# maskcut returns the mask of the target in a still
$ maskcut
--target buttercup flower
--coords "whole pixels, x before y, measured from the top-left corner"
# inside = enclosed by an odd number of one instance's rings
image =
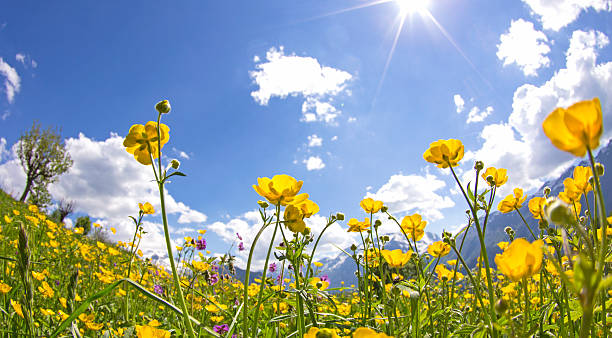
[[[601,105],[598,98],[579,102],[574,104],[566,109],[562,108],[555,109],[543,122],[543,129],[545,134],[558,149],[569,152],[578,157],[582,157],[586,154],[587,148],[592,149],[596,149],[599,145],[599,140],[603,130]]]
[[[145,204],[139,203],[139,208],[143,213],[144,214],[155,214],[154,207],[148,202],[143,203]]]
[[[258,178],[258,184],[252,186],[258,194],[265,198],[271,203],[275,205],[280,204],[284,206],[291,203],[298,204],[308,198],[308,194],[304,193],[298,195],[304,181],[298,181],[294,178],[288,175],[275,175],[272,179],[265,177]]]
[[[573,174],[573,178],[575,186],[579,190],[583,193],[588,193],[586,192],[592,191],[592,187],[589,183],[589,178],[593,176],[592,171],[590,167],[582,166],[578,166],[574,168]]]
[[[390,267],[395,268],[400,268],[407,264],[411,257],[412,257],[413,251],[410,250],[404,253],[401,249],[397,249],[392,251],[384,249],[386,250],[381,250],[381,254]]]
[[[304,218],[308,218],[315,214],[319,211],[319,208],[317,204],[311,200],[307,199],[302,202],[294,205],[299,208]]]
[[[517,282],[526,277],[529,277],[539,272],[542,264],[543,252],[542,247],[545,243],[541,240],[537,240],[532,243],[530,243],[523,238],[517,238],[504,250],[502,254],[497,254],[495,258],[495,262],[499,270],[507,277],[513,281]]]
[[[142,326],[140,325],[135,325],[137,336],[139,338],[167,338],[171,337],[171,333],[168,331],[160,329],[147,325]]]
[[[516,209],[520,209],[525,200],[527,196],[523,196],[523,190],[519,188],[515,188],[513,191],[513,194],[506,196],[498,205],[498,210],[503,213],[507,213],[511,212]]]
[[[489,186],[493,187],[493,183],[496,187],[500,187],[506,183],[508,179],[507,174],[507,169],[499,168],[499,169],[492,167],[490,167],[486,169],[486,170],[481,176],[489,185]],[[488,176],[494,177],[493,178],[493,182],[486,181]]]
[[[354,331],[352,338],[392,338],[392,336],[389,336],[384,333],[378,333],[375,331],[369,328],[363,327],[361,327]]]
[[[441,241],[437,241],[428,246],[428,250],[427,248],[428,253],[434,257],[441,257],[445,256],[449,253],[451,248],[450,245]]]
[[[547,204],[546,199],[547,198],[541,197],[534,197],[529,201],[528,206],[530,211],[535,219],[544,219],[544,209]]]
[[[133,154],[137,161],[145,165],[151,165],[151,156],[155,160],[158,156],[157,122],[150,121],[145,124],[147,125],[136,124],[131,127],[128,134],[124,140],[123,145],[125,146],[128,153]],[[160,124],[160,142],[162,149],[169,139],[169,127],[164,124]]]
[[[421,214],[414,214],[412,215],[408,215],[403,218],[400,226],[407,237],[412,239],[418,241],[423,238],[424,234],[424,230],[426,226],[427,222],[422,220]]]
[[[461,141],[454,139],[450,139],[448,140],[439,140],[431,143],[429,149],[427,149],[423,155],[423,158],[428,162],[436,164],[440,168],[446,168],[450,166],[457,166],[459,161],[464,157],[464,147]]]
[[[365,218],[363,222],[359,222],[356,218],[351,218],[348,223],[349,228],[347,232],[361,232],[366,230],[371,226],[369,218]]]
[[[383,201],[376,201],[371,198],[365,198],[367,199],[363,199],[360,203],[360,206],[363,208],[366,213],[377,213],[381,209],[383,205]]]
[[[294,205],[289,204],[285,209],[284,214],[285,225],[293,232],[296,233],[300,233],[304,231],[306,227],[305,223],[303,220],[303,215],[300,209]]]

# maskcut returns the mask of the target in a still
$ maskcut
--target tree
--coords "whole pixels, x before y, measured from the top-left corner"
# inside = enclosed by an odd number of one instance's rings
[[[17,152],[22,167],[26,175],[26,186],[19,200],[23,202],[33,187],[37,187],[37,196],[35,199],[50,197],[47,188],[49,184],[55,182],[59,175],[63,174],[72,166],[73,162],[58,132],[49,128],[45,130],[41,130],[41,126],[34,122],[31,130],[25,133],[20,137]]]
[[[76,221],[75,228],[80,227],[82,227],[84,230],[83,235],[87,235],[90,232],[92,223],[89,217],[90,216],[80,216],[82,217],[78,217]]]
[[[62,223],[67,216],[74,212],[75,204],[75,202],[62,199],[63,200],[60,200],[59,204],[56,210],[55,209],[51,215],[51,218],[57,223]]]

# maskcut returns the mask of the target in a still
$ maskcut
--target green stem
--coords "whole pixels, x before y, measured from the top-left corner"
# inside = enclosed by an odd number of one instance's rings
[[[157,122],[158,162],[159,177],[157,182],[158,184],[160,199],[162,219],[164,230],[165,240],[173,276],[174,284],[179,300],[179,304],[183,313],[184,322],[187,329],[187,333],[191,338],[195,338],[194,330],[188,313],[179,279],[174,261],[170,238],[167,218],[165,206],[164,185],[162,174],[161,157],[161,135],[160,126],[161,114],[159,112]]]
[[[483,258],[485,266],[486,275],[487,279],[487,286],[489,298],[489,309],[490,313],[491,327],[492,337],[496,338],[497,334],[495,328],[496,317],[494,307],[494,299],[492,281],[489,264],[488,255],[486,250],[486,246],[484,240],[484,234],[482,233],[478,218],[477,213],[474,207],[470,202],[468,197],[463,187],[457,177],[452,165],[451,166],[449,162],[449,167],[466,200],[469,206],[473,216],[479,239]]]
[[[262,282],[260,286],[260,290],[258,296],[258,300],[255,307],[255,315],[254,319],[255,329],[254,331],[257,335],[259,323],[258,319],[260,311],[258,310],[263,296],[264,287],[266,283],[266,277],[268,266],[269,259],[272,249],[277,231],[279,227],[280,221],[280,202],[276,207],[277,220],[273,234],[269,246],[267,253],[263,271],[262,274]]]
[[[530,232],[534,240],[537,240],[537,238],[529,225],[518,208],[515,207],[515,209],[528,229]]]
[[[270,224],[265,222],[264,222],[263,226],[256,235],[251,245],[248,258],[247,263],[245,274],[244,288],[243,293],[243,338],[249,338],[248,325],[248,290],[250,275],[250,271],[252,258],[254,251],[255,246],[264,229]]]

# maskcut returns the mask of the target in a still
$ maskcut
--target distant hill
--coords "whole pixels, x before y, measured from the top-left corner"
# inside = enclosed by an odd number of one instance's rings
[[[533,239],[529,231],[524,224],[517,212],[513,212],[506,214],[496,211],[490,214],[485,236],[485,243],[487,247],[487,252],[491,263],[494,267],[494,260],[495,254],[501,253],[501,250],[495,245],[501,241],[508,241],[508,238],[504,231],[505,226],[511,226],[516,232],[515,238],[524,237],[531,241]],[[520,211],[536,235],[539,234],[538,222],[532,216],[528,208],[528,201],[532,198],[538,196],[543,196],[543,189],[547,186],[551,188],[551,196],[555,196],[564,189],[563,183],[564,179],[573,175],[573,171],[576,166],[590,166],[589,162],[583,160],[573,165],[565,171],[562,175],[555,179],[547,182],[533,195],[527,197],[526,201]],[[469,231],[465,241],[463,253],[462,254],[468,265],[475,266],[479,254],[480,246],[476,230],[472,227]],[[612,196],[610,192],[612,185],[612,173],[605,173],[601,179],[601,183],[606,203],[606,208],[608,211],[612,210]],[[596,157],[596,162],[602,163],[605,168],[612,169],[612,142],[610,142],[600,150]],[[505,196],[496,196],[496,201],[493,207],[497,211],[497,203],[502,200]],[[448,255],[447,259],[455,259],[456,255]],[[591,193],[589,193],[589,201],[592,203]]]
[[[323,265],[320,275],[328,275],[330,283],[332,287],[340,287],[343,280],[346,286],[350,286],[352,284],[357,284],[357,279],[355,275],[357,268],[354,260],[344,253],[339,251],[338,255],[332,258],[319,260]],[[390,234],[390,242],[386,244],[386,249],[390,250],[401,249],[406,252],[409,248],[409,247],[403,235],[401,234]],[[439,235],[430,232],[426,232],[423,238],[416,244],[420,254],[426,251],[427,246],[432,243],[440,240]],[[350,253],[350,248],[344,248],[345,251]]]

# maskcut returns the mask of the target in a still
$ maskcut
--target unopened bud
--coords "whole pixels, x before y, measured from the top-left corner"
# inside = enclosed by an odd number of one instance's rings
[[[494,185],[495,184],[494,177],[492,175],[488,175],[486,178],[486,180],[490,185]]]
[[[357,246],[354,244],[352,244],[350,248],[352,252],[353,251],[356,251],[357,250]]]
[[[339,212],[339,213],[336,214],[336,216],[337,220],[341,221],[345,219],[345,215],[344,214]]]
[[[307,227],[306,226],[303,232],[304,235],[309,235],[311,232],[311,228]]]
[[[573,222],[574,220],[571,209],[567,204],[560,200],[556,198],[550,205],[546,206],[545,211],[546,216],[549,221],[558,224],[568,224]]]
[[[257,202],[260,207],[265,209],[266,208],[270,205],[265,201],[260,200]]]
[[[599,177],[604,176],[605,170],[605,168],[603,164],[601,163],[596,163],[595,165],[595,169],[597,174]]]
[[[381,208],[381,212],[385,213],[386,211],[387,213],[388,207],[386,206],[382,206]]]
[[[477,171],[479,171],[483,169],[484,167],[484,163],[481,161],[475,161],[474,168]]]
[[[164,100],[159,102],[155,105],[155,108],[158,112],[162,114],[166,114],[170,112],[171,108],[170,104],[168,100]]]
[[[383,223],[379,220],[376,220],[374,224],[375,227],[377,228],[381,226],[382,224]]]
[[[514,230],[509,226],[508,226],[504,228],[505,233],[509,234],[508,235]]]
[[[390,238],[388,235],[384,235],[386,236],[383,236],[383,240],[386,242],[389,242]]]
[[[543,190],[543,193],[546,198],[550,195],[551,191],[551,188],[547,186],[547,188],[546,186]]]
[[[506,301],[502,298],[501,298],[495,303],[494,307],[497,314],[501,315],[508,309],[508,305]]]
[[[174,170],[178,170],[180,166],[180,162],[176,159],[173,159],[171,162],[171,166]]]

